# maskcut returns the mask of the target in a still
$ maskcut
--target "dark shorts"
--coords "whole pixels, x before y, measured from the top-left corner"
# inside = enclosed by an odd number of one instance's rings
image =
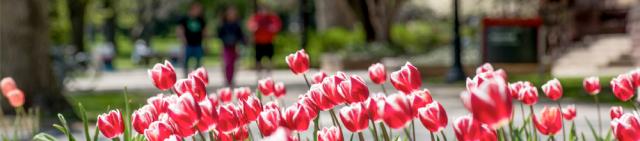
[[[256,61],[261,61],[262,59],[263,58],[268,58],[270,61],[274,54],[274,48],[273,44],[256,44],[255,47],[255,57]]]

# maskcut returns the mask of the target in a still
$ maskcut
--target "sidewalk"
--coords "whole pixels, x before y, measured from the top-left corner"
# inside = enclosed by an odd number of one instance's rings
[[[125,86],[131,90],[146,90],[155,89],[155,87],[152,83],[147,73],[147,69],[135,69],[137,70],[132,70],[112,72],[102,72],[101,76],[95,78],[84,77],[75,79],[66,86],[68,91],[79,91],[92,90],[99,91],[122,90]],[[284,70],[273,70],[272,74],[272,78],[276,81],[282,82],[286,85],[306,85],[302,76],[293,75],[290,70]],[[255,71],[251,70],[240,70],[236,72],[235,81],[237,86],[256,86],[258,79]],[[207,87],[219,88],[224,86],[224,77],[221,69],[216,67],[217,68],[207,68],[209,76],[210,83]],[[358,75],[368,79],[368,74],[366,70],[361,71],[350,71],[346,74],[353,75]],[[184,77],[181,69],[176,69],[176,73],[179,79]],[[317,72],[317,70],[311,70],[307,74],[310,80],[312,75]]]

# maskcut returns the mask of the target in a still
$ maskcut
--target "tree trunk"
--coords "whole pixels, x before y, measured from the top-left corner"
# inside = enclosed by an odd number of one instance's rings
[[[52,70],[52,63],[50,57],[48,10],[49,7],[48,0],[0,0],[0,16],[3,20],[0,20],[0,77],[12,77],[16,80],[18,87],[22,89],[26,96],[26,102],[25,107],[37,107],[41,108],[45,115],[51,115],[57,113],[63,113],[70,114],[73,112],[71,107],[62,93],[62,88],[56,79]]]
[[[75,53],[81,52],[85,52],[84,30],[85,22],[85,15],[87,3],[87,0],[68,0],[67,5],[68,10],[69,12],[69,16],[71,23],[72,39],[72,43],[75,48]]]
[[[110,15],[105,19],[105,23],[103,28],[104,32],[104,35],[107,42],[112,44],[114,48],[116,55],[119,51],[119,49],[117,45],[116,38],[116,33],[117,25],[116,21],[117,17],[116,5],[114,5],[118,2],[115,0],[105,0],[104,3],[105,9],[107,9],[110,11]]]
[[[367,42],[372,43],[370,42],[391,43],[390,33],[391,25],[394,18],[396,14],[399,9],[407,0],[347,0],[350,6],[361,22],[365,32]]]
[[[316,9],[315,13],[316,15],[317,29],[321,31],[328,29],[332,27],[345,27],[350,29],[354,26],[357,21],[356,17],[350,8],[348,3],[344,0],[314,0]]]

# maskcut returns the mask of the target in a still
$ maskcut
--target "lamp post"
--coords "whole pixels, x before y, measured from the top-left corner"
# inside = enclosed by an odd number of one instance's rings
[[[447,80],[446,78],[447,83],[450,83],[458,81],[464,80],[466,76],[465,75],[462,67],[461,58],[462,47],[461,46],[460,31],[459,10],[459,0],[452,0],[453,2],[453,35],[453,63],[447,75]]]

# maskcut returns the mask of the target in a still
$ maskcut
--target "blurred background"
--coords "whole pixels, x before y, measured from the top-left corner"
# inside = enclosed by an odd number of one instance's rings
[[[186,56],[193,56],[192,46],[201,47],[194,57],[202,57],[200,64],[191,64],[187,69],[203,65],[209,72],[212,83],[208,88],[212,92],[218,88],[228,86],[254,86],[261,77],[269,76],[288,85],[288,100],[294,101],[298,94],[306,92],[304,81],[290,73],[284,60],[285,56],[303,48],[309,53],[313,72],[322,71],[331,74],[336,71],[344,71],[366,77],[366,70],[372,63],[381,62],[392,72],[408,61],[419,67],[426,81],[425,86],[436,91],[435,98],[452,99],[450,103],[456,102],[466,77],[473,74],[476,67],[487,61],[508,71],[510,81],[529,80],[538,86],[554,77],[560,78],[565,88],[565,95],[575,102],[585,98],[580,84],[584,76],[600,75],[606,93],[610,93],[607,84],[611,77],[637,67],[640,63],[640,3],[634,0],[194,0],[0,0],[0,77],[13,77],[27,96],[26,107],[39,107],[45,117],[53,117],[57,112],[73,115],[77,103],[82,102],[88,110],[90,119],[110,108],[122,108],[122,94],[126,86],[134,104],[141,105],[146,98],[161,92],[155,89],[146,73],[154,64],[169,60],[177,70],[179,79],[183,77]],[[273,50],[266,50],[266,56],[272,56],[272,64],[264,60],[256,61],[256,56],[265,55],[261,39],[266,37]],[[234,55],[234,76],[229,82],[226,55]],[[265,18],[274,20],[266,23],[276,25],[267,29],[260,27]],[[263,76],[258,69],[273,68]],[[192,45],[192,38],[202,39],[196,45]],[[607,95],[604,101],[613,101],[613,96]],[[2,99],[2,107],[11,107]],[[460,105],[454,108],[464,111]]]

